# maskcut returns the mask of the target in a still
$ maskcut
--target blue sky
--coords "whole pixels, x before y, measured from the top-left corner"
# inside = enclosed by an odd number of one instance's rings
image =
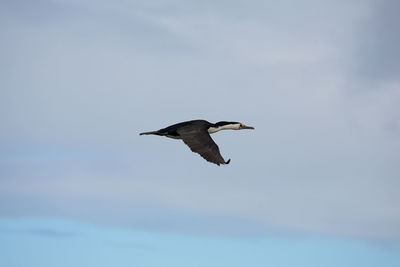
[[[223,252],[218,260],[251,262],[251,251],[257,251],[255,261],[265,264],[264,249],[277,248],[277,255],[287,252],[295,258],[304,256],[307,266],[321,266],[320,262],[306,262],[317,254],[323,262],[338,254],[338,265],[345,265],[345,259],[358,260],[363,257],[373,265],[384,257],[386,266],[398,265],[400,230],[399,194],[400,122],[400,70],[398,1],[252,1],[162,1],[18,0],[0,2],[0,126],[0,193],[1,247],[8,247],[7,266],[22,266],[20,252],[35,254],[35,246],[22,244],[41,244],[39,248],[56,250],[54,260],[67,250],[83,261],[75,247],[99,243],[99,249],[110,253],[109,260],[119,258],[128,264],[127,252],[105,245],[93,236],[83,239],[77,236],[88,236],[94,230],[113,239],[154,237],[150,245],[159,246],[175,238],[182,238],[176,250],[188,248],[188,255],[197,255],[199,248],[227,247],[232,248],[232,253]],[[192,152],[180,141],[152,136],[138,136],[139,132],[159,129],[174,123],[193,119],[239,121],[255,127],[256,131],[224,131],[212,135],[225,159],[232,158],[229,166],[213,166]],[[167,263],[175,266],[180,256],[171,252]],[[248,251],[238,260],[227,255]],[[8,246],[10,238],[19,240],[18,244]],[[147,266],[161,266],[157,261]],[[60,238],[50,239],[51,233]]]
[[[251,238],[245,237],[239,238],[227,237],[188,235],[141,231],[124,228],[102,227],[95,225],[65,220],[48,219],[0,219],[1,242],[0,247],[3,254],[0,261],[3,266],[151,266],[263,266],[269,265],[279,266],[397,266],[400,259],[399,250],[399,245],[389,244],[370,244],[350,239],[324,238],[313,236],[299,238],[291,237],[280,238],[274,237]]]

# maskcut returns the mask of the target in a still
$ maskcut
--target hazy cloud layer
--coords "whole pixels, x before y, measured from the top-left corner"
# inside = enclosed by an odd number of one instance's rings
[[[150,3],[138,1],[40,1],[34,4],[29,1],[3,1],[1,5],[0,28],[4,40],[0,44],[0,125],[0,216],[51,216],[70,217],[166,230],[233,234],[309,232],[375,238],[396,239],[400,238],[399,187],[400,125],[399,108],[398,45],[396,2],[321,1],[241,2],[211,2],[163,1]],[[241,121],[257,128],[252,132],[223,132],[213,135],[225,158],[232,158],[231,165],[218,168],[202,160],[179,141],[162,138],[137,136],[140,131],[157,129],[173,123],[201,117],[210,121],[229,120]]]
[[[358,63],[360,73],[366,81],[376,80],[381,81],[394,80],[399,82],[400,78],[400,56],[398,52],[398,45],[400,42],[400,34],[397,27],[400,23],[400,19],[397,12],[400,8],[400,4],[398,1],[390,0],[385,0],[383,1],[375,1],[371,7],[371,14],[361,27],[362,31],[360,35],[360,41],[357,47],[359,60]]]

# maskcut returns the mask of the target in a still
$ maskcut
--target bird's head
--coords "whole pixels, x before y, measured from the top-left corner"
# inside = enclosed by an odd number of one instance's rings
[[[214,124],[214,125],[210,127],[208,131],[211,133],[217,132],[217,131],[229,129],[234,130],[250,129],[254,129],[254,127],[248,126],[245,125],[245,124],[238,122],[233,122],[221,121]]]

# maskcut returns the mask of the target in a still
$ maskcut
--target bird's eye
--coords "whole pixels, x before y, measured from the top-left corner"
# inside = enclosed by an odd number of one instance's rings
[[[239,125],[242,127],[244,127],[244,124],[242,123]]]

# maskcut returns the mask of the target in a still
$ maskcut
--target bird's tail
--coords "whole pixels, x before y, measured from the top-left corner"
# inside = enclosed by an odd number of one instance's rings
[[[157,131],[151,131],[149,132],[143,132],[139,134],[141,135],[160,135],[162,134]]]

